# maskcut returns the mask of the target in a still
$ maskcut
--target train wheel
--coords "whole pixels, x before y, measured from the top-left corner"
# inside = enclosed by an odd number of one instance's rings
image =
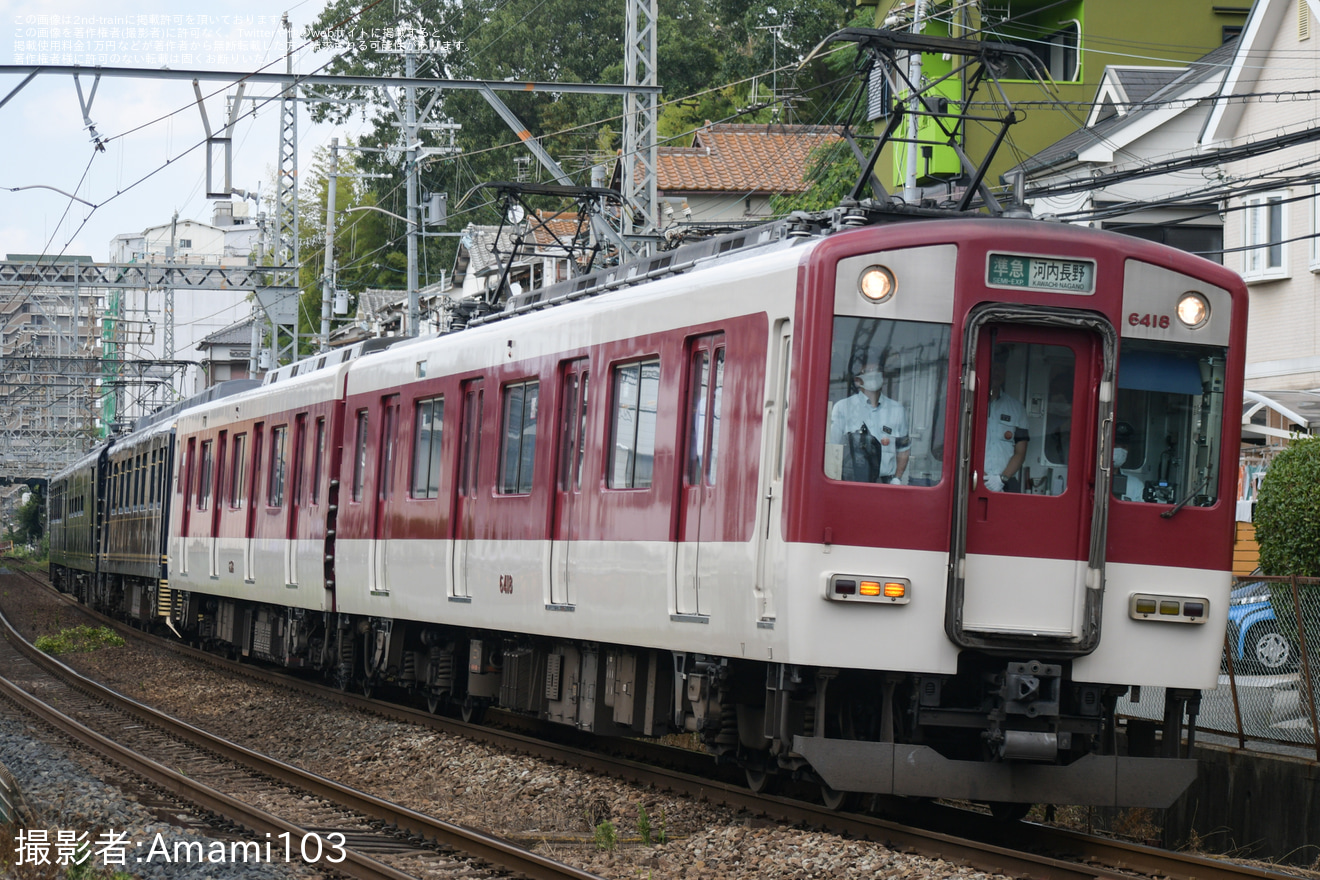
[[[775,771],[765,768],[749,767],[744,767],[747,787],[751,792],[758,794],[768,794],[778,787],[779,779],[778,775]]]
[[[1028,803],[993,802],[989,804],[992,817],[997,821],[1007,823],[1018,822],[1025,818],[1033,805]]]
[[[443,705],[444,701],[443,696],[427,692],[426,697],[426,703],[427,709],[430,714],[438,714]]]
[[[480,724],[484,716],[485,710],[485,704],[477,700],[470,696],[466,696],[461,704],[460,713],[462,719],[464,723],[475,724]]]
[[[852,792],[838,792],[825,783],[821,782],[820,787],[822,803],[828,809],[832,811],[842,811],[850,809],[854,800]]]
[[[369,699],[371,698],[375,690],[376,681],[370,679],[364,679],[361,684],[361,691],[363,696]]]

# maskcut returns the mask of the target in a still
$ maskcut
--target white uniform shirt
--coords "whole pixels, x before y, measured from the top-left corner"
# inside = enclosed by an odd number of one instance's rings
[[[1014,454],[1016,443],[1028,439],[1028,424],[1024,408],[1017,400],[1001,392],[997,398],[990,401],[985,442],[984,475],[1002,475]]]
[[[892,477],[896,472],[896,452],[908,450],[910,444],[905,406],[900,403],[883,395],[878,398],[877,405],[873,407],[865,395],[859,392],[833,404],[827,443],[842,444],[846,442],[846,434],[857,431],[865,424],[868,431],[881,444],[881,462],[879,476]]]

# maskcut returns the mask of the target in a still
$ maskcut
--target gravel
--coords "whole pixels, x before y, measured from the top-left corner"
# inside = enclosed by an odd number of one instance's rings
[[[385,720],[224,674],[163,651],[132,644],[61,657],[66,663],[119,691],[242,744],[425,813],[502,836],[590,872],[618,880],[696,878],[792,880],[811,878],[993,878],[970,868],[825,833],[782,826],[743,813],[495,748],[424,728]],[[68,827],[91,828],[97,821],[147,830],[155,827],[131,805],[97,807],[115,802],[105,788],[50,747],[32,744],[42,757],[25,757],[10,764],[34,807]],[[77,612],[32,592],[31,601],[6,611],[27,638],[78,623]],[[246,878],[291,875],[286,867],[273,874],[229,866],[224,873],[211,867],[194,874],[170,865],[169,872],[136,876]],[[609,820],[616,844],[603,849],[599,824]],[[32,731],[14,731],[12,750],[31,742]],[[642,839],[648,821],[651,843]]]

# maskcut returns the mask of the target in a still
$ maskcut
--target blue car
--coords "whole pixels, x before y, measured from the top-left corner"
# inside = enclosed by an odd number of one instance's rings
[[[1265,582],[1253,582],[1232,589],[1228,618],[1229,643],[1232,647],[1235,673],[1255,674],[1259,673],[1270,674],[1290,671],[1297,666],[1297,651],[1292,639],[1282,632],[1272,606],[1269,584]]]

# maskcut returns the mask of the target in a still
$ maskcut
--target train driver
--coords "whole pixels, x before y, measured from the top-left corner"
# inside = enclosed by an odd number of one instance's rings
[[[856,358],[852,365],[854,394],[835,403],[832,408],[827,443],[842,446],[842,479],[850,481],[907,484],[905,473],[910,455],[907,412],[902,404],[884,394],[883,354],[867,353]]]
[[[988,421],[985,442],[984,467],[984,485],[991,492],[1020,492],[1019,472],[1026,456],[1029,437],[1027,417],[1023,404],[1003,391],[1007,370],[1007,357],[997,353],[992,362],[990,383]]]
[[[1130,422],[1120,421],[1115,424],[1113,460],[1113,471],[1111,481],[1111,494],[1116,498],[1127,501],[1144,501],[1144,483],[1137,475],[1139,471],[1127,471],[1124,467],[1128,462],[1136,441],[1136,433]]]

